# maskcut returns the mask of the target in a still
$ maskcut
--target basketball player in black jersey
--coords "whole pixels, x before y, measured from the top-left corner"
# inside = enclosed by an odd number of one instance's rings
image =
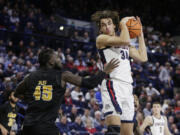
[[[18,102],[18,98],[14,97],[14,91],[9,91],[7,95],[7,96],[9,100],[8,102],[0,106],[0,135],[12,135],[13,133],[13,135],[16,133],[11,130],[11,129],[16,120],[18,109],[18,107],[16,105],[17,100]]]
[[[66,82],[82,87],[93,88],[99,84],[112,70],[118,66],[119,62],[118,60],[112,59],[105,67],[103,71],[99,71],[97,75],[92,76],[89,78],[83,78],[77,75],[75,75],[70,72],[66,71],[62,71],[62,67],[60,59],[55,52],[51,49],[45,49],[40,52],[38,59],[40,64],[40,68],[36,71],[31,73],[27,76],[24,79],[18,86],[15,92],[15,96],[20,97],[21,94],[24,98],[24,99],[28,104],[28,108],[26,112],[24,123],[23,131],[23,135],[58,135],[59,133],[55,125],[55,120],[58,115],[57,113],[65,92],[65,86]]]

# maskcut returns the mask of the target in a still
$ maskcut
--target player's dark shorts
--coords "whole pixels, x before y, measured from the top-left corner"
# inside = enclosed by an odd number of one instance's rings
[[[59,131],[57,127],[54,125],[50,125],[40,124],[42,125],[38,124],[40,125],[26,126],[24,126],[23,129],[23,135],[59,135]]]

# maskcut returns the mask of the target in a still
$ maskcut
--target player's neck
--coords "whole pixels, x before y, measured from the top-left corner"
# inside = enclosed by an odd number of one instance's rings
[[[17,105],[15,103],[10,102],[10,104],[13,108]]]
[[[106,34],[109,36],[116,36],[116,33],[111,34],[113,35]]]
[[[153,116],[156,118],[160,119],[161,118],[161,114],[154,114]]]

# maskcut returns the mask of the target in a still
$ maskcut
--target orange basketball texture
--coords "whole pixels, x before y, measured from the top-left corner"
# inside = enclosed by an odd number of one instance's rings
[[[135,19],[129,19],[126,24],[128,28],[130,36],[130,38],[135,38],[141,34],[141,26],[140,22]]]

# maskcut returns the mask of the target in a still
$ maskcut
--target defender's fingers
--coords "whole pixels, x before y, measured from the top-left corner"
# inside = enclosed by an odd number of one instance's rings
[[[112,61],[109,62],[109,65],[111,65],[118,60],[114,58],[110,60]]]
[[[111,61],[111,63],[114,63],[120,60],[113,58]]]
[[[119,64],[121,62],[117,59],[110,64]]]
[[[120,62],[116,62],[118,63],[114,63],[113,65],[110,66],[117,68],[115,67],[118,67]]]
[[[116,59],[114,58],[112,59],[111,59],[109,63],[111,63]]]

